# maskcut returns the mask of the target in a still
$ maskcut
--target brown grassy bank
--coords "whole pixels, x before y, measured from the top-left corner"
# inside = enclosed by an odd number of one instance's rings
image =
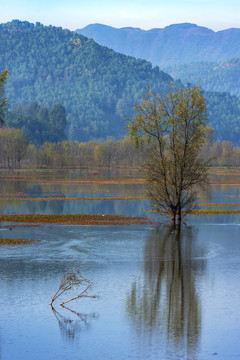
[[[35,240],[29,239],[13,239],[7,238],[3,238],[1,239],[0,240],[0,245],[16,245],[27,244],[31,243],[36,241]]]
[[[155,220],[141,217],[131,217],[115,215],[95,215],[69,214],[65,215],[59,214],[60,215],[37,214],[27,214],[13,215],[5,214],[0,216],[0,222],[10,222],[31,223],[35,224],[44,223],[66,224],[87,225],[112,225],[135,224],[146,224],[153,223]]]

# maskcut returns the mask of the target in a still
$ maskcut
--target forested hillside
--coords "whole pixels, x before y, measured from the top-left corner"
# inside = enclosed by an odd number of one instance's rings
[[[223,61],[229,58],[240,57],[240,29],[229,29],[216,32],[207,28],[188,23],[174,24],[161,29],[152,29],[147,31],[137,28],[115,28],[100,24],[92,24],[76,31],[89,38],[93,38],[97,43],[101,44],[127,55],[131,55],[140,58],[145,59],[160,67],[178,64],[185,64],[195,62],[216,62]]]
[[[215,140],[220,140],[222,141],[227,140],[233,142],[235,145],[240,146],[240,98],[236,96],[232,96],[228,93],[224,92],[223,93],[215,92],[206,92],[205,95],[210,125],[214,128],[215,132],[214,136]]]
[[[19,129],[23,132],[28,139],[31,144],[40,145],[47,141],[50,142],[58,142],[63,140],[66,138],[65,129],[67,124],[66,121],[66,115],[64,106],[60,103],[55,103],[51,109],[45,106],[40,106],[36,101],[28,105],[19,105],[16,107],[14,112],[8,112],[5,117],[5,124],[7,127]]]
[[[179,79],[186,85],[187,83],[198,84],[202,86],[206,90],[211,91],[228,92],[233,95],[240,95],[240,58],[233,58],[227,60],[223,62],[206,62],[196,63],[177,65],[165,68],[164,70],[168,73],[175,79]]]
[[[74,140],[85,141],[113,136],[119,138],[126,134],[124,118],[132,115],[134,103],[139,102],[148,85],[152,85],[152,91],[167,90],[173,83],[173,78],[164,72],[160,71],[158,67],[153,68],[149,62],[120,54],[98,44],[74,32],[51,26],[46,27],[38,23],[32,24],[15,20],[9,23],[0,25],[0,70],[8,68],[10,73],[7,80],[6,93],[10,106],[6,119],[9,126],[20,128],[27,136],[30,143],[41,144],[46,141],[58,141],[66,138]],[[238,146],[240,141],[240,102],[238,97],[225,93],[204,93],[207,101],[210,123],[215,129],[215,139],[229,140]],[[53,119],[52,111],[56,104],[66,112],[67,126],[65,120],[61,122],[61,126]],[[180,86],[181,82],[174,82],[174,86]],[[32,113],[34,106],[36,111]]]
[[[8,68],[10,75],[7,82],[6,94],[12,110],[19,104],[29,104],[36,101],[41,105],[51,107],[58,102],[62,103],[66,110],[68,124],[67,133],[69,139],[86,140],[109,136],[121,136],[124,132],[125,122],[124,117],[131,114],[133,104],[140,99],[147,86],[152,85],[155,90],[169,88],[173,78],[156,68],[153,69],[150,63],[120,54],[101,46],[77,33],[50,26],[46,27],[38,23],[36,25],[15,20],[9,23],[0,25],[0,69]]]

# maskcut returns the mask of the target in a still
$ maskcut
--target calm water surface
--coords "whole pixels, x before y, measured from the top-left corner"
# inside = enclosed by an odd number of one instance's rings
[[[37,227],[16,227],[10,232],[3,223],[0,232],[1,237],[26,238],[38,240],[31,245],[0,246],[0,360],[57,359],[186,359],[240,359],[240,313],[239,309],[240,299],[239,279],[240,275],[240,219],[238,215],[219,215],[213,216],[190,217],[180,233],[172,232],[167,225],[87,226],[44,225]],[[82,201],[67,200],[55,200],[56,207],[52,209],[47,200],[42,201],[20,200],[24,197],[43,197],[75,194],[74,196],[113,196],[139,195],[144,191],[142,185],[76,184],[55,184],[44,179],[43,183],[16,179],[8,182],[1,178],[1,212],[9,213],[38,212],[66,212],[83,207]],[[60,301],[56,299],[53,310],[49,304],[64,274],[78,270],[94,284],[90,294],[100,296],[96,299],[86,298],[69,302],[68,309],[60,307]],[[96,201],[86,201],[86,214],[91,207],[93,214],[98,209],[99,213],[119,213],[123,215],[144,213],[148,204],[139,200]],[[209,188],[200,202],[238,203],[238,197],[229,198],[224,195],[239,195],[239,186],[216,185]],[[76,291],[62,297],[62,301],[76,295]],[[14,199],[6,200],[10,193]]]

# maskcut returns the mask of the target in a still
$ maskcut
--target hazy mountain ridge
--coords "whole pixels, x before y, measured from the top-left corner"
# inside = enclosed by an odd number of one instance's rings
[[[174,24],[161,29],[142,30],[138,28],[134,28],[128,27],[119,29],[100,24],[92,24],[81,29],[77,29],[76,32],[93,39],[98,43],[109,47],[116,51],[139,58],[145,59],[160,67],[177,64],[184,64],[204,61],[213,62],[217,62],[225,60],[229,58],[240,57],[240,29],[234,28],[216,32],[207,28],[188,23]]]

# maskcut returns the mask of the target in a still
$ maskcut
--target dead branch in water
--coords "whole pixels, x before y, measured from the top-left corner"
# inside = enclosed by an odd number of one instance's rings
[[[89,289],[91,289],[92,285],[91,281],[89,279],[85,278],[78,272],[71,272],[73,273],[65,274],[63,277],[57,291],[52,298],[51,301],[50,305],[52,306],[53,302],[64,293],[74,288],[78,288],[81,286],[85,287],[84,288],[77,296],[70,299],[61,303],[60,305],[63,306],[67,303],[76,299],[85,297],[93,298],[97,298],[97,296],[95,295],[88,295],[87,293]]]

